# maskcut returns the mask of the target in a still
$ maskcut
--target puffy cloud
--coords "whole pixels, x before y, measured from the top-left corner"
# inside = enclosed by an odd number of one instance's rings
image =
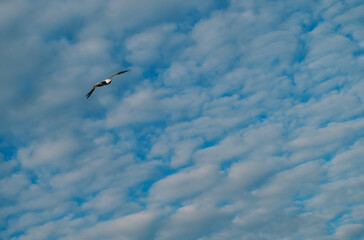
[[[362,237],[364,234],[364,226],[360,224],[347,224],[349,225],[344,225],[339,227],[336,231],[335,236],[339,238],[340,239],[353,239]]]
[[[179,201],[190,197],[200,193],[207,190],[213,186],[219,179],[219,174],[218,170],[216,166],[210,165],[203,165],[205,166],[195,169],[190,169],[183,171],[177,173],[169,176],[161,180],[154,184],[150,191],[150,201],[158,203],[162,203]]]
[[[107,221],[99,223],[95,225],[90,228],[62,239],[93,239],[98,239],[102,238],[111,239],[140,239],[153,238],[154,234],[155,228],[156,223],[159,217],[158,213],[150,211],[144,211]]]
[[[218,229],[227,224],[229,220],[228,215],[223,212],[216,209],[209,209],[203,206],[188,205],[182,207],[175,213],[171,217],[168,222],[166,222],[160,231],[156,236],[156,239],[169,239],[173,238],[182,239],[200,239],[201,237],[208,236],[213,233]],[[187,227],[188,231],[185,231]]]

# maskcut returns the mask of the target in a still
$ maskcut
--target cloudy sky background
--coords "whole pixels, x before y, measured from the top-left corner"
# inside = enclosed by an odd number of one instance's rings
[[[0,2],[0,179],[0,238],[25,240],[36,239],[154,239],[199,240],[253,239],[364,239],[364,3],[360,0],[208,0],[204,1],[186,0],[110,0],[104,1],[6,0]],[[88,101],[84,97],[93,84],[122,69],[133,70],[115,78],[110,86],[98,88]]]

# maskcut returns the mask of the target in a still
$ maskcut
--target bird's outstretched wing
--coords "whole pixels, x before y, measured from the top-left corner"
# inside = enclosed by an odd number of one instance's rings
[[[86,94],[86,96],[88,99],[96,88],[96,84],[92,89],[91,91]]]
[[[121,71],[117,73],[115,73],[108,77],[108,79],[111,79],[113,76],[122,74],[131,70],[124,70],[126,71]]]

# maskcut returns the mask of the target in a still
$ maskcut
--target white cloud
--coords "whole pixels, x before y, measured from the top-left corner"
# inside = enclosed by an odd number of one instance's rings
[[[364,156],[363,142],[357,142],[347,150],[336,155],[327,165],[329,175],[331,179],[336,180],[339,178],[344,177],[348,178],[355,177],[362,175],[363,171],[364,171],[363,167],[360,162],[362,161],[362,156]]]
[[[198,138],[196,139],[187,140],[176,143],[175,147],[174,154],[171,159],[171,167],[176,168],[183,166],[189,163],[190,163],[192,155],[196,148],[203,143],[203,139]]]
[[[227,215],[220,211],[206,208],[202,206],[191,205],[187,205],[178,209],[178,211],[172,215],[168,222],[166,222],[159,233],[157,234],[156,239],[199,239],[204,236],[208,236],[213,233],[222,226],[224,226],[229,220]]]
[[[344,225],[339,227],[336,231],[335,236],[339,238],[340,239],[353,239],[360,238],[364,236],[364,226],[361,224],[347,224],[349,225]]]
[[[47,164],[55,166],[60,167],[60,165],[66,166],[65,162],[69,159],[70,155],[79,147],[76,146],[77,142],[72,139],[60,139],[56,140],[54,139],[50,140],[50,139],[42,143],[36,143],[35,145],[19,150],[18,155],[20,161],[23,167],[35,168],[38,165]]]
[[[28,179],[22,174],[14,174],[10,176],[11,177],[1,179],[0,182],[0,191],[3,198],[11,200],[12,199],[17,197],[21,191],[28,187],[30,183]]]
[[[154,90],[147,87],[146,89],[141,89],[129,96],[121,100],[119,105],[107,115],[106,124],[110,127],[122,126],[134,123],[140,123],[160,121],[167,121],[171,119],[175,121],[179,119],[194,116],[198,113],[201,105],[205,99],[203,95],[199,95],[199,91],[187,91],[178,95],[174,95],[174,90],[173,92],[167,89]]]
[[[153,238],[153,234],[156,221],[159,217],[158,213],[151,211],[145,211],[136,213],[123,217],[99,223],[89,228],[68,237],[62,238],[66,240],[77,239],[98,239],[102,238],[109,239],[140,239]]]
[[[205,165],[201,167],[196,169],[188,169],[169,176],[155,183],[152,187],[150,191],[150,198],[151,204],[166,204],[164,203],[179,201],[193,196],[209,189],[214,186],[219,179],[220,178],[218,170],[216,166],[210,165]]]
[[[181,45],[186,45],[186,36],[182,33],[178,32],[177,25],[175,24],[163,24],[149,30],[135,35],[126,40],[126,48],[131,53],[125,57],[131,63],[136,65],[150,67],[157,63],[160,64],[165,64],[171,61],[178,54],[174,51],[181,49]]]

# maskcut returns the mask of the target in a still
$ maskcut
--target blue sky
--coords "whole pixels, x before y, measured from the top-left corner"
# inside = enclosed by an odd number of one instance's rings
[[[241,240],[268,239],[296,240],[305,239],[363,239],[364,233],[364,72],[364,3],[360,0],[275,0],[208,0],[204,1],[186,0],[123,0],[37,1],[15,0],[0,2],[0,127],[0,238],[25,240],[38,239],[103,239],[214,240],[237,239]],[[125,69],[133,70],[115,78],[111,85],[97,89],[89,100],[84,97],[94,84],[113,73]]]

